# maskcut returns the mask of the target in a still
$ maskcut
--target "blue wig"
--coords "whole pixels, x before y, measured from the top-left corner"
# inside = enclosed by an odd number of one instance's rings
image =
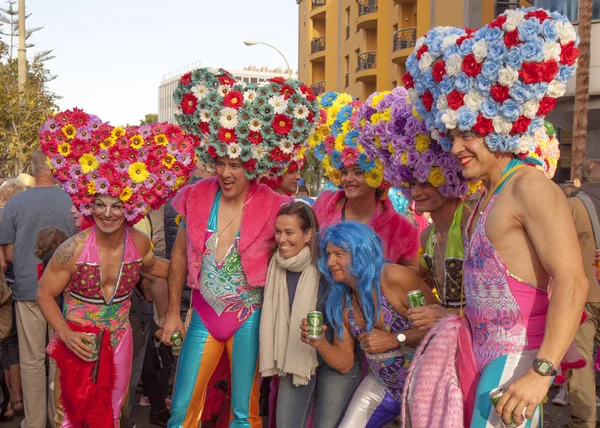
[[[374,302],[374,296],[380,296],[380,278],[385,262],[382,252],[382,242],[378,235],[369,227],[361,223],[348,221],[328,227],[321,234],[321,254],[318,265],[320,270],[328,279],[330,287],[326,304],[327,317],[334,327],[337,335],[341,339],[343,328],[343,313],[345,308],[351,306],[351,290],[349,286],[343,283],[334,281],[328,266],[327,245],[329,243],[347,250],[351,255],[351,266],[350,273],[357,278],[356,291],[359,297],[366,324],[366,331],[370,332],[377,323],[380,315],[380,302],[378,297]]]

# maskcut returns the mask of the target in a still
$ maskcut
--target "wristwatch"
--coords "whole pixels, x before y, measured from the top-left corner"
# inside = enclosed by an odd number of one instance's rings
[[[399,343],[399,348],[402,349],[404,348],[406,340],[407,340],[406,336],[404,333],[400,333],[397,335],[397,339]]]
[[[549,360],[542,358],[536,358],[533,363],[533,368],[535,372],[542,376],[556,376],[558,373],[551,362]]]

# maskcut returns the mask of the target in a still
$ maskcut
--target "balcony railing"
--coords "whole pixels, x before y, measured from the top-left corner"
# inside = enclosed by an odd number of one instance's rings
[[[311,54],[313,54],[319,52],[324,51],[326,47],[325,41],[325,36],[321,36],[321,37],[314,38],[311,42]]]
[[[359,5],[358,16],[362,16],[366,14],[373,13],[377,11],[377,0],[359,0]]]
[[[347,71],[345,74],[345,87],[346,89],[349,85],[349,74]]]
[[[394,32],[393,39],[393,50],[395,51],[408,48],[414,48],[416,41],[416,27],[411,27],[409,28],[401,29]]]
[[[326,4],[326,0],[312,0],[312,9],[323,6]]]
[[[315,95],[319,95],[325,92],[325,81],[319,81],[321,82],[316,82],[310,85],[311,88],[315,94]]]
[[[496,0],[495,3],[495,16],[497,16],[501,14],[505,11],[509,9],[515,9],[520,7],[520,3],[519,0]]]
[[[375,68],[376,64],[376,51],[369,51],[358,54],[358,65],[356,69],[357,72],[361,71]]]

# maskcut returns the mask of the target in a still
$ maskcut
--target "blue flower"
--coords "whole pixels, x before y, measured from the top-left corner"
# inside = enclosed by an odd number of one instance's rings
[[[454,44],[452,44],[445,50],[443,56],[445,61],[446,60],[452,55],[455,54],[459,54],[459,52],[458,45]]]
[[[424,84],[427,88],[431,88],[437,84],[433,78],[432,71],[430,70],[428,70],[423,74],[422,79],[422,80]]]
[[[491,82],[496,82],[498,78],[498,73],[501,67],[500,62],[496,61],[487,60],[483,62],[482,71],[483,76]]]
[[[486,77],[481,74],[476,77],[476,86],[479,90],[481,92],[485,93],[489,92],[491,86],[491,82]]]
[[[534,95],[531,86],[525,84],[520,81],[516,81],[513,86],[513,87],[509,89],[509,94],[512,99],[518,103],[522,104],[532,99]]]
[[[509,66],[514,69],[520,69],[522,65],[523,61],[523,55],[521,49],[517,46],[510,48],[504,57],[504,62]]]
[[[494,132],[487,135],[484,139],[487,146],[490,151],[494,152],[499,151],[503,153],[505,145],[505,138],[499,134]]]
[[[472,47],[475,42],[472,38],[463,41],[459,48],[459,53],[464,56],[470,53],[472,53]]]
[[[484,38],[488,45],[492,43],[494,41],[498,41],[502,36],[502,32],[500,28],[499,28],[493,27],[495,28],[487,28],[485,32]],[[488,57],[489,55],[489,45],[488,47]]]
[[[558,31],[554,22],[550,20],[545,20],[543,24],[542,22],[541,29],[542,34],[547,41],[551,41],[555,42],[558,40],[559,36]]]
[[[342,130],[343,121],[338,118],[338,119],[335,120],[332,125],[331,130],[332,135],[336,136],[340,134]]]
[[[472,128],[476,124],[477,115],[474,111],[468,108],[463,106],[458,111],[458,126],[461,131],[466,131]]]
[[[521,48],[523,53],[523,58],[528,62],[541,62],[544,58],[542,41],[540,39],[536,39],[536,40],[524,43]]]
[[[545,96],[546,96],[548,89],[548,83],[542,82],[541,83],[537,83],[530,85],[524,85],[532,91],[536,100],[539,101]]]
[[[314,155],[319,161],[323,161],[324,158],[327,153],[325,147],[326,146],[322,143],[315,148]]]
[[[352,130],[348,132],[344,138],[344,144],[347,146],[356,147],[357,143],[356,142],[359,136],[360,135],[358,131],[354,129],[352,129]]]
[[[368,172],[375,168],[376,166],[375,162],[370,159],[363,153],[362,152],[359,156],[358,161],[358,165],[360,169],[366,172]]]
[[[336,117],[336,121],[340,121],[342,124],[346,121],[350,119],[353,113],[353,107],[349,105],[346,105],[340,109]]]
[[[528,133],[533,136],[540,128],[544,126],[544,120],[540,117],[535,116],[532,120],[530,124],[528,129]]]
[[[453,85],[452,79],[447,76],[443,76],[442,80],[439,84],[440,89],[442,93],[446,95],[450,93],[454,88],[454,83]]]
[[[457,75],[455,79],[455,86],[457,90],[465,94],[469,92],[473,85],[473,80],[469,77],[463,72],[462,71],[457,74]]]
[[[434,99],[438,99],[439,97],[442,93],[440,88],[437,84],[430,87],[430,91],[434,98]]]
[[[441,49],[443,38],[440,36],[433,39],[428,45],[428,52],[434,57],[438,57],[441,53]]]
[[[433,115],[429,112],[424,116],[426,126],[428,129],[432,129],[434,126],[439,127],[436,120],[435,120]]]
[[[341,155],[338,151],[334,150],[330,155],[331,163],[334,168],[338,170],[341,170],[343,166],[342,161]]]
[[[515,135],[513,135],[505,137],[504,147],[504,151],[508,152],[512,152],[519,148],[520,146],[519,136]]]
[[[568,80],[574,76],[576,71],[576,67],[574,66],[560,65],[559,70],[559,72],[556,78],[559,81],[566,84]]]
[[[441,137],[439,141],[439,143],[444,151],[448,152],[451,151],[452,147],[452,141],[447,137]]]
[[[322,95],[321,100],[321,105],[324,107],[330,107],[337,98],[338,97],[338,93],[331,91],[328,92]]]
[[[499,104],[489,98],[486,98],[482,103],[480,107],[480,110],[484,117],[491,119],[498,115],[499,108]]]
[[[488,50],[487,59],[493,61],[500,61],[506,53],[506,46],[503,42],[498,40],[494,40],[488,44]],[[500,31],[497,27],[492,29]]]
[[[418,60],[417,60],[415,55],[413,54],[412,54],[407,58],[406,63],[406,67],[408,71],[416,65],[418,68]]]
[[[522,21],[518,27],[519,39],[523,41],[532,41],[538,37],[538,33],[540,29],[539,22],[535,17],[530,19]]]
[[[503,118],[507,121],[511,121],[512,122],[516,120],[520,116],[522,112],[522,108],[520,104],[514,101],[515,100],[507,99],[502,105],[500,109],[500,113]]]
[[[422,79],[414,79],[414,87],[417,92],[421,95],[424,93],[427,88],[427,87]]]

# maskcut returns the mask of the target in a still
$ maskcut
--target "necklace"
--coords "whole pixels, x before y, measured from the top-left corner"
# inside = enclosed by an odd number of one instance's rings
[[[247,204],[251,201],[254,195],[252,195],[248,200],[244,202],[244,203],[239,209],[229,220],[221,230],[217,232],[216,238],[218,238],[226,229],[233,221],[242,211]]]

